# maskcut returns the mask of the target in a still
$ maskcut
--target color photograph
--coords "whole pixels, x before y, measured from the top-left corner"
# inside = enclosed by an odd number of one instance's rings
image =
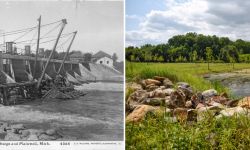
[[[125,34],[126,84],[125,98],[126,112],[126,149],[130,150],[139,149],[249,149],[250,135],[249,125],[250,121],[250,45],[250,34],[249,2],[233,0],[231,1],[199,0],[126,0],[126,30]]]

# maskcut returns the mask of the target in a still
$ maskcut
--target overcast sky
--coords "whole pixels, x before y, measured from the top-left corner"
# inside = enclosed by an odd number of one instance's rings
[[[155,44],[165,42],[174,35],[180,34],[184,34],[188,32],[195,32],[209,35],[226,36],[233,40],[238,39],[250,40],[250,1],[244,0],[175,0],[126,0],[126,46],[132,45],[136,45],[138,46],[147,43]]]
[[[123,36],[124,32],[123,25],[123,2],[119,0],[120,1],[89,1],[77,1],[77,6],[75,1],[42,1],[37,2],[33,1],[25,2],[11,2],[13,1],[6,2],[0,1],[0,18],[1,22],[0,27],[0,32],[6,32],[24,28],[36,26],[38,22],[37,23],[37,18],[42,14],[42,24],[50,23],[61,19],[66,18],[68,22],[63,33],[68,33],[77,30],[78,33],[74,42],[71,50],[79,50],[83,52],[90,52],[94,53],[100,50],[102,50],[112,55],[114,52],[118,54],[119,60],[123,59],[124,47],[123,49],[124,40]],[[31,40],[37,31],[32,31],[18,41]],[[55,26],[56,24],[49,27],[41,29],[41,36],[47,32]],[[42,44],[41,47],[52,49],[54,42],[49,44]],[[16,35],[14,36],[5,37],[5,41],[9,41],[21,35]],[[59,28],[53,32],[52,32],[47,36],[55,36],[58,34]],[[65,44],[63,49],[58,51],[62,51],[67,48],[68,44]],[[3,41],[3,37],[0,37],[0,43],[4,42]],[[23,47],[25,45],[16,45],[19,47]],[[68,39],[66,38],[63,40],[62,38],[61,42],[62,42]],[[35,46],[31,48],[35,49]]]

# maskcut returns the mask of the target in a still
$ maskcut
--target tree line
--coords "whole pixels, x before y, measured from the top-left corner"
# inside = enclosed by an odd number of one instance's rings
[[[146,44],[142,46],[138,47],[130,46],[126,47],[126,61],[147,62],[209,62],[207,61],[214,62],[250,62],[250,42],[239,39],[235,41],[230,40],[228,37],[219,37],[215,35],[212,36],[194,33],[188,33],[184,35],[176,35],[169,39],[167,43],[160,44],[156,45]]]

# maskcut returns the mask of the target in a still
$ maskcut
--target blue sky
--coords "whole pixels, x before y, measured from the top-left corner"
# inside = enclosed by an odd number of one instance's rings
[[[164,43],[168,41],[168,39],[177,34],[184,34],[188,32],[195,32],[209,35],[226,36],[233,40],[239,39],[250,40],[250,1],[229,0],[158,0],[126,0],[126,46],[132,45],[135,46],[139,46],[148,43],[153,44]]]

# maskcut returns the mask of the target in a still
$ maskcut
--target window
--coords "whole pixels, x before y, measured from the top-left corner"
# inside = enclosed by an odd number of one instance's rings
[[[100,61],[100,64],[104,63],[102,62],[104,61]]]
[[[107,61],[107,64],[109,64],[109,61]]]

